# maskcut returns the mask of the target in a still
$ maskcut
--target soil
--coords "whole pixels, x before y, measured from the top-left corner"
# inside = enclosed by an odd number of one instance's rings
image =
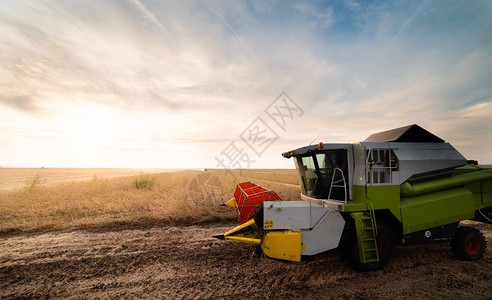
[[[78,231],[4,237],[0,239],[0,298],[101,298],[105,299],[128,298],[202,299],[207,298],[244,299],[290,299],[295,298],[332,299],[492,299],[492,245],[481,261],[473,262],[462,261],[455,257],[447,244],[427,245],[395,248],[390,262],[383,270],[371,272],[358,272],[353,270],[340,259],[336,250],[316,256],[313,260],[299,263],[289,263],[268,259],[255,254],[252,246],[229,241],[213,239],[212,235],[224,233],[236,224],[226,224],[178,227],[168,227],[100,232]],[[467,225],[480,229],[490,244],[492,237],[492,226],[468,221]]]

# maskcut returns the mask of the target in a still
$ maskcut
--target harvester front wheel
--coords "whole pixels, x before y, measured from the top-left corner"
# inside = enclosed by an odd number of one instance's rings
[[[457,230],[451,241],[451,248],[454,253],[461,259],[469,261],[474,261],[479,260],[483,257],[486,247],[486,242],[484,237],[482,233],[478,230],[474,228],[465,226],[460,226]]]
[[[352,248],[352,261],[355,268],[364,271],[370,271],[377,270],[381,269],[384,265],[388,263],[391,255],[392,250],[394,247],[394,243],[392,229],[390,225],[383,219],[379,219],[377,222],[377,231],[378,233],[376,237],[377,247],[379,259],[379,262],[373,262],[363,263],[360,261],[360,257],[358,249],[357,238],[353,239],[354,242]]]

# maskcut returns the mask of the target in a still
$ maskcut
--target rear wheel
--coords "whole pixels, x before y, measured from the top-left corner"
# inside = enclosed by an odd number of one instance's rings
[[[461,259],[469,261],[474,261],[479,260],[482,258],[486,248],[486,242],[484,237],[482,233],[478,230],[471,227],[463,226],[458,228],[455,234],[452,239],[451,244],[451,248],[454,253]]]
[[[371,271],[381,269],[385,264],[389,262],[394,243],[392,235],[392,230],[388,223],[383,219],[379,219],[381,220],[377,220],[377,233],[376,240],[379,259],[379,262],[375,262],[361,263],[360,258],[356,234],[354,234],[354,238],[352,240],[352,262],[355,267],[360,270],[367,271]]]
[[[487,207],[476,211],[474,220],[485,223],[490,224],[492,224],[492,207]]]

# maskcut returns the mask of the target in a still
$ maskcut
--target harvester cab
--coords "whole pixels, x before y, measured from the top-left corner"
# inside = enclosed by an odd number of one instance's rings
[[[284,157],[289,158],[293,157],[297,172],[302,195],[316,199],[326,199],[346,202],[352,195],[352,187],[351,182],[353,171],[353,149],[351,144],[327,144],[319,143],[318,145],[305,147],[289,152],[283,154]]]
[[[294,261],[340,247],[355,267],[367,270],[378,269],[388,261],[394,244],[411,245],[435,242],[450,242],[453,250],[461,259],[476,260],[482,257],[486,247],[484,236],[477,230],[464,226],[459,227],[459,221],[470,219],[492,223],[492,166],[480,166],[474,162],[467,161],[454,147],[416,124],[371,135],[362,142],[351,144],[319,143],[283,153],[283,157],[293,159],[297,172],[301,193],[301,201],[282,201],[275,192],[249,182],[238,184],[233,198],[227,204],[237,208],[241,225],[222,235],[214,236],[223,239],[229,239],[255,245],[268,257],[278,259]]]

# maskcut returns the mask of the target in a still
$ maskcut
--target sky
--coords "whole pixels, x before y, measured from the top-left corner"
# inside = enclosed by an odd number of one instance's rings
[[[202,168],[293,168],[293,161],[281,157],[281,153],[312,143],[355,143],[376,132],[413,124],[417,124],[449,142],[467,158],[492,165],[492,1],[467,1],[245,1],[43,0],[1,0],[0,5],[0,166],[47,167]]]

